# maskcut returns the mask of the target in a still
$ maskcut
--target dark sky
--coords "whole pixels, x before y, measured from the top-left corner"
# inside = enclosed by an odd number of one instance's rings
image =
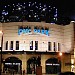
[[[68,16],[72,17],[73,15],[75,17],[75,0],[60,0],[60,2],[59,0],[57,4],[59,4],[57,6],[60,12],[61,14],[62,12],[62,15]],[[74,18],[74,19],[75,19],[75,18]]]
[[[18,3],[23,2],[30,1],[33,2],[31,1],[35,2],[33,1],[40,2],[47,4],[51,6],[55,6],[58,10],[58,17],[62,18],[63,17],[67,17],[71,20],[74,20],[75,22],[75,0],[0,0],[1,1],[0,4],[1,2],[0,7],[1,10],[0,11],[1,14],[3,7],[4,6],[10,4],[10,5],[14,3]]]

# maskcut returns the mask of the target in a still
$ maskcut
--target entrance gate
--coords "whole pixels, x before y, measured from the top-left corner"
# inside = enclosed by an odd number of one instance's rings
[[[35,74],[36,73],[36,69],[37,63],[36,57],[34,57],[30,58],[27,62],[27,74]]]
[[[46,63],[46,74],[56,74],[60,72],[61,72],[61,62],[57,60],[59,59],[56,58],[51,58],[47,60]]]
[[[15,57],[10,57],[6,59],[5,58],[4,65],[4,69],[3,67],[4,72],[9,73],[13,73],[11,72],[16,73],[21,73],[21,69],[22,61]]]

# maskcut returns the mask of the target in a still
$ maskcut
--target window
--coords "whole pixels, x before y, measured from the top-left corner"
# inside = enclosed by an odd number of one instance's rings
[[[48,42],[48,50],[51,51],[51,42]]]
[[[5,49],[8,50],[8,41],[6,41],[6,44]]]
[[[16,50],[19,50],[19,41],[16,41]]]
[[[30,50],[33,50],[33,41],[30,41]]]
[[[56,51],[56,46],[54,41],[54,51]]]
[[[38,41],[35,41],[35,50],[38,50]]]
[[[58,51],[60,51],[60,43],[58,43]]]
[[[10,50],[13,50],[13,41],[11,41],[10,46]]]

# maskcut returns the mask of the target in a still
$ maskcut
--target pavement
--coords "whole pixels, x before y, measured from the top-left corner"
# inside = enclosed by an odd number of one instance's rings
[[[5,73],[7,74],[3,73],[0,75],[37,75],[35,74],[15,74]],[[58,75],[56,74],[41,74],[44,75]]]

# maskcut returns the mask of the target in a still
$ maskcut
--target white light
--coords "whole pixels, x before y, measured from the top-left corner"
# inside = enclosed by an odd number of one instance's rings
[[[14,4],[13,3],[13,5],[14,5]]]
[[[0,35],[1,34],[4,32],[0,31]]]
[[[8,15],[8,12],[3,11],[2,14],[4,15]]]
[[[41,7],[41,6],[40,5],[40,7]]]
[[[8,6],[10,6],[9,4]]]
[[[38,4],[41,5],[41,3]]]
[[[18,6],[17,4],[16,6]]]
[[[5,8],[7,7],[6,5]]]
[[[13,10],[14,10],[14,9],[13,8]]]
[[[36,5],[36,2],[35,3]]]
[[[62,56],[62,52],[61,53],[60,51],[59,56]]]
[[[31,3],[30,1],[29,3]]]
[[[55,14],[54,17],[57,17],[57,14]]]
[[[23,8],[25,9],[25,5]]]
[[[32,11],[34,10],[29,10]]]
[[[16,18],[19,18],[17,15]]]
[[[45,8],[43,8],[43,11],[45,11]]]
[[[4,9],[3,11],[5,11]]]
[[[31,17],[31,15],[28,16]]]
[[[43,6],[46,7],[46,5]]]
[[[40,7],[39,9],[41,9]]]
[[[52,24],[56,24],[54,23],[49,23]]]
[[[51,7],[50,5],[49,7]]]
[[[38,6],[35,7],[38,8]]]
[[[49,12],[51,11],[50,9]]]
[[[21,10],[21,7],[18,7],[18,10]]]
[[[21,4],[20,6],[22,6]]]
[[[24,2],[24,4],[25,4],[25,3]]]
[[[71,59],[71,63],[74,64],[74,59]]]
[[[33,16],[36,17],[36,16],[37,15]]]
[[[30,8],[30,3],[29,6]]]
[[[74,23],[75,21],[70,21]]]
[[[53,8],[55,8],[54,6]]]
[[[57,18],[52,18],[55,20]]]

